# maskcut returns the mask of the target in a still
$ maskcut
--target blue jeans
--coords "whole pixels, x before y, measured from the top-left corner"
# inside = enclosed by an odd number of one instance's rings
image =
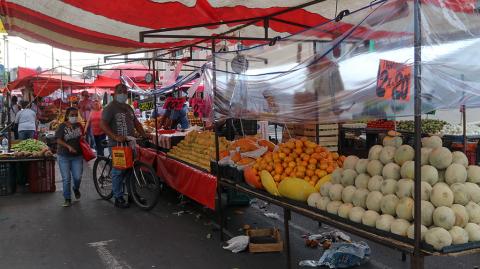
[[[83,156],[68,156],[58,155],[58,162],[63,182],[63,195],[65,199],[71,199],[71,181],[73,177],[73,185],[74,183],[73,190],[79,190],[83,171]]]
[[[24,131],[19,131],[19,132],[18,136],[20,140],[33,139],[35,131],[33,130],[22,130]]]
[[[124,194],[123,185],[124,180],[126,175],[126,171],[113,168],[112,168],[111,172],[112,178],[112,186],[113,196],[115,199],[122,198]]]
[[[97,155],[98,156],[104,156],[104,148],[101,142],[105,140],[106,140],[106,135],[104,134],[96,136],[95,134],[94,138],[96,147],[95,147]]]
[[[86,131],[85,137],[86,135],[86,140],[88,141],[91,148],[94,149],[96,148],[96,143],[91,127],[89,126]]]

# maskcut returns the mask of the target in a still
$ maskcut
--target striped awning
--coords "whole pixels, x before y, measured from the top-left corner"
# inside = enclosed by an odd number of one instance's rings
[[[271,15],[310,2],[306,0],[183,0],[176,1],[162,0],[124,0],[120,1],[104,0],[1,0],[0,5],[0,13],[4,25],[8,33],[32,41],[50,44],[55,47],[67,50],[100,53],[117,53],[133,51],[142,48],[166,48],[189,44],[197,40],[192,38],[146,39],[145,43],[139,42],[139,33],[143,31],[245,19]],[[334,18],[339,11],[347,9],[355,10],[370,4],[373,0],[326,0],[278,15],[278,19],[296,23],[297,25],[287,24],[280,21],[270,21],[267,28],[270,37],[282,37],[304,30],[300,25],[313,26]],[[422,0],[442,10],[446,8],[453,12],[474,12],[477,0]],[[221,33],[237,27],[240,23],[232,23],[227,25],[205,27],[175,31],[175,35],[189,35],[193,33],[204,36],[209,36]],[[241,30],[241,36],[262,36],[265,30],[261,21]],[[346,27],[335,27],[336,31],[345,31],[355,22],[341,21]],[[339,34],[327,32],[318,37],[330,38]],[[411,4],[411,0],[404,0]]]

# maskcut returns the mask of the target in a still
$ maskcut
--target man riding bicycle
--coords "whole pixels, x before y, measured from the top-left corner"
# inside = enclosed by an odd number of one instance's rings
[[[135,116],[133,109],[126,103],[128,96],[127,87],[122,84],[115,85],[114,97],[113,101],[108,104],[103,111],[100,126],[107,135],[112,146],[118,143],[125,143],[127,140],[127,136],[134,136],[134,128],[142,137],[147,138],[147,136],[141,124]],[[115,199],[114,207],[123,208],[127,208],[128,204],[123,197],[124,195],[123,191],[124,171],[118,169],[112,168],[111,174],[112,176],[112,186],[113,196]]]

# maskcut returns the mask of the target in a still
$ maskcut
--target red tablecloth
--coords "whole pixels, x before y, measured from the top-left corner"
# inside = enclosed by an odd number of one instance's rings
[[[164,152],[156,152],[150,149],[140,148],[138,152],[140,160],[153,166],[158,176],[163,180],[171,187],[190,198],[203,205],[211,209],[215,210],[215,200],[217,184],[216,177],[204,171],[199,170],[175,160],[168,158]]]

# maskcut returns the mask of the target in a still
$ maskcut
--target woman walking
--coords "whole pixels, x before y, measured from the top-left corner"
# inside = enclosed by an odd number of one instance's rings
[[[73,107],[66,108],[65,121],[58,128],[55,135],[57,140],[58,149],[57,150],[58,161],[63,182],[63,195],[65,200],[63,206],[68,208],[71,204],[71,182],[73,178],[73,189],[76,199],[80,199],[81,195],[80,190],[80,186],[83,169],[83,158],[80,146],[80,142],[83,132],[83,127],[78,121],[78,109]]]

